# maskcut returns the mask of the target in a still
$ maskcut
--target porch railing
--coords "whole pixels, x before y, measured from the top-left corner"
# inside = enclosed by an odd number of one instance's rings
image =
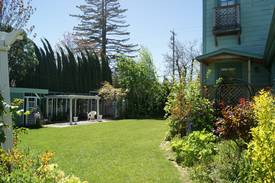
[[[264,88],[268,88],[268,86],[262,86],[254,85],[242,84],[236,83],[238,84],[223,84],[216,86],[217,85],[212,85],[204,86],[202,90],[203,95],[207,98],[216,102],[221,103],[221,102],[226,105],[235,105],[239,104],[240,100],[240,99],[251,100],[253,96],[254,96],[258,93],[257,92]]]
[[[240,7],[239,3],[234,5],[215,7],[214,24],[213,32],[215,35],[228,34],[232,34],[240,32],[241,28],[240,21]]]

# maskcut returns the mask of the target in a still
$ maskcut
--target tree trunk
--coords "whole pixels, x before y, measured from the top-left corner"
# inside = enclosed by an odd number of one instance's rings
[[[194,65],[194,59],[192,59],[191,64],[190,77],[190,81],[194,80],[193,79],[193,75]]]
[[[102,61],[106,61],[106,54],[107,50],[106,52],[107,36],[107,29],[106,14],[106,1],[104,0],[102,0],[102,13],[101,11],[102,15],[102,38],[101,53]]]

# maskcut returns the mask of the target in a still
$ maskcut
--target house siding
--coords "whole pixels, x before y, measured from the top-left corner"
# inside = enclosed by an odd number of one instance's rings
[[[204,51],[203,49],[204,54],[218,50],[224,48],[228,48],[246,52],[250,52],[255,54],[264,55],[265,47],[269,31],[270,23],[272,18],[273,12],[275,5],[275,0],[240,0],[241,30],[242,28],[241,37],[241,44],[238,44],[238,39],[236,35],[228,36],[223,36],[217,37],[218,45],[216,46],[215,42],[215,38],[212,31],[214,24],[214,9],[217,4],[217,0],[204,0],[204,13],[203,11],[204,19],[203,27],[204,31],[204,37],[203,41]]]
[[[275,6],[275,0],[239,0],[240,6],[241,37],[241,43],[239,44],[237,35],[221,36],[217,36],[217,46],[215,42],[215,37],[213,33],[214,19],[215,8],[217,5],[218,0],[203,0],[203,54],[210,53],[221,49],[226,48],[234,50],[256,54],[264,57],[266,44],[268,37],[273,14]],[[269,70],[261,63],[252,63],[251,72],[251,83],[256,86],[270,86],[273,78],[275,78],[275,66],[272,65]],[[248,81],[248,63],[235,60],[236,61],[228,60],[224,60],[224,61],[208,65],[202,64],[201,68],[202,80],[203,84],[210,85],[216,84],[215,83],[218,78],[215,73],[215,69],[217,64],[224,64],[241,62],[242,68],[242,79]],[[272,78],[270,76],[272,70]]]

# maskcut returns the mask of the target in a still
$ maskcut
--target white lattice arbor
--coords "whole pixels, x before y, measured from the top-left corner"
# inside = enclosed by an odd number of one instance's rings
[[[46,117],[49,118],[49,113],[57,115],[59,111],[58,109],[61,104],[60,103],[62,100],[65,104],[65,109],[69,109],[69,117],[71,125],[73,122],[73,117],[76,116],[77,101],[80,100],[84,100],[90,105],[87,105],[88,111],[91,109],[92,109],[92,101],[95,100],[96,102],[96,111],[97,117],[99,120],[100,112],[100,107],[99,103],[101,98],[98,96],[77,95],[76,95],[56,95],[52,96],[47,96],[46,99]]]
[[[23,31],[14,31],[10,33],[2,32],[0,32],[0,91],[6,103],[10,104],[10,95],[9,78],[8,57],[8,50],[9,52],[11,46],[16,40],[23,39]],[[9,151],[11,150],[13,146],[12,127],[12,120],[10,114],[5,114],[2,117],[4,120],[6,126],[5,130],[6,142],[1,146],[5,149],[3,150]]]

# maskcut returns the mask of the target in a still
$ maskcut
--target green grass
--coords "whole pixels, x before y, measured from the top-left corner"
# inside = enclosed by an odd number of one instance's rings
[[[80,177],[82,180],[86,180],[92,183],[170,183],[176,183],[180,182],[180,176],[177,170],[165,157],[163,150],[161,150],[160,145],[164,137],[167,130],[167,122],[159,120],[124,120],[105,123],[87,126],[81,126],[59,129],[47,128],[36,130],[31,130],[28,134],[23,136],[20,148],[24,149],[29,147],[36,153],[48,150],[56,153],[54,160],[59,166],[63,170],[68,174],[73,174]]]

